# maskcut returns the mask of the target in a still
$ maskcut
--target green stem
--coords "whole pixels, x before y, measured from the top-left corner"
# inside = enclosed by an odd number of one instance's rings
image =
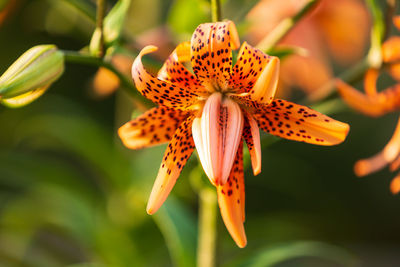
[[[150,102],[142,96],[136,89],[131,81],[122,73],[118,70],[110,63],[100,58],[85,54],[73,51],[62,51],[67,62],[93,66],[99,67],[103,67],[109,70],[115,74],[119,79],[123,88],[134,98],[138,100],[143,103],[147,104]]]
[[[103,22],[105,14],[106,2],[105,0],[97,0],[97,4],[96,23],[96,27],[99,32],[100,32],[99,45],[99,57],[103,58],[105,53],[104,36],[103,26]]]
[[[221,13],[221,5],[220,0],[211,0],[211,10],[212,22],[216,22],[221,21],[222,16]]]
[[[290,18],[285,19],[280,23],[263,39],[258,43],[256,47],[261,50],[267,53],[294,27],[296,23],[312,10],[320,0],[309,0],[299,12],[294,16]]]
[[[206,267],[215,267],[216,227],[217,219],[216,221],[217,209],[217,199],[215,189],[205,186],[199,191],[199,231],[197,255],[197,266]]]

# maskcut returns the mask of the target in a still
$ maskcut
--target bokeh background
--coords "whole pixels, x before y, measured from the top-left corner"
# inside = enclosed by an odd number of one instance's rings
[[[198,198],[193,186],[193,169],[196,165],[196,155],[189,161],[165,206],[154,217],[146,214],[145,205],[162,158],[165,146],[133,151],[124,148],[116,135],[117,129],[132,116],[132,101],[122,90],[105,92],[94,82],[97,68],[67,63],[65,73],[44,96],[28,106],[18,109],[0,108],[0,266],[194,266],[196,250]],[[335,99],[332,116],[351,125],[349,136],[343,144],[333,147],[322,147],[284,140],[268,143],[271,139],[265,134],[263,150],[263,172],[254,178],[250,168],[246,169],[246,227],[248,246],[240,250],[231,239],[218,214],[218,231],[217,258],[218,266],[251,266],[257,259],[278,260],[277,266],[400,266],[400,196],[390,194],[389,185],[394,174],[387,169],[361,179],[353,174],[353,165],[356,160],[374,155],[388,142],[395,127],[397,114],[371,119],[353,111]],[[87,14],[76,10],[72,1],[50,0],[14,0],[10,6],[0,12],[0,74],[20,55],[34,45],[52,43],[65,50],[79,50],[89,43],[94,26],[91,16],[96,3],[82,0],[88,8]],[[123,43],[132,58],[144,44],[157,44],[162,48],[153,62],[159,65],[178,42],[189,39],[192,32],[198,24],[209,20],[208,0],[133,0],[125,23]],[[353,46],[360,54],[350,62],[340,61],[324,42],[317,44],[322,47],[315,57],[316,65],[293,63],[286,67],[291,75],[282,78],[289,82],[281,84],[282,96],[301,103],[309,92],[327,80],[308,82],[307,73],[295,74],[294,66],[307,66],[315,78],[340,74],[364,55],[368,46],[369,16],[362,1],[345,0],[357,3],[355,9],[346,8],[337,13],[347,14],[349,23],[338,24],[337,33],[355,24],[361,30],[352,33],[360,38]],[[236,22],[242,39],[255,43],[264,33],[260,33],[257,12],[268,18],[278,15],[269,8],[246,15],[257,3],[251,0],[225,0],[223,4],[223,16]],[[305,22],[314,26],[304,29],[308,33],[318,25],[336,25],[322,22],[314,16]],[[293,36],[286,43],[299,45]],[[311,45],[324,38],[317,34]],[[381,79],[382,88],[392,81]],[[279,1],[292,6],[292,1]],[[105,77],[99,84],[107,85]],[[282,11],[286,17],[292,11]],[[109,8],[116,1],[108,1]]]

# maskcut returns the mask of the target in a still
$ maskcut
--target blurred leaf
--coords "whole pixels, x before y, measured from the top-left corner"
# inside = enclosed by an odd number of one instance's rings
[[[87,17],[93,22],[95,22],[96,18],[96,8],[93,1],[81,0],[62,0],[66,3],[72,6],[78,10],[81,13]]]
[[[266,267],[275,266],[280,263],[287,261],[305,257],[311,257],[339,264],[345,266],[354,266],[357,262],[354,256],[345,250],[336,246],[320,242],[308,241],[301,241],[297,242],[294,242],[282,244],[262,250],[257,253],[237,262],[230,263],[228,266],[258,267]]]
[[[0,12],[4,7],[5,9],[6,5],[11,1],[9,0],[0,0]]]
[[[209,21],[209,2],[202,0],[175,0],[173,4],[169,13],[168,22],[174,31],[179,34],[186,34],[191,35],[196,27],[200,24]]]
[[[170,196],[168,199],[163,205],[158,212],[153,215],[155,221],[163,234],[175,266],[184,267],[189,266],[187,267],[195,266],[196,260],[195,253],[196,255],[197,235],[197,224],[189,211],[184,208],[181,204]]]
[[[106,44],[108,45],[113,42],[119,39],[120,35],[122,31],[125,18],[130,6],[131,2],[131,0],[119,0],[107,15],[104,20],[104,36]]]

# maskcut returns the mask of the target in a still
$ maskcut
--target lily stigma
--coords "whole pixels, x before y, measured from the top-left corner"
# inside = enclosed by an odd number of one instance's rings
[[[284,138],[313,144],[329,146],[341,143],[346,138],[350,125],[335,120],[307,107],[279,99],[274,99],[279,77],[279,58],[268,55],[244,42],[241,47],[237,31],[233,21],[216,22],[198,25],[190,41],[179,44],[166,61],[158,73],[157,77],[147,72],[142,63],[143,56],[158,49],[154,46],[145,46],[134,62],[132,68],[132,76],[137,89],[146,97],[158,105],[119,128],[119,135],[125,145],[133,150],[169,142],[148,202],[147,209],[148,214],[154,214],[167,198],[188,159],[196,148],[202,166],[211,183],[216,187],[221,215],[230,234],[239,247],[246,247],[247,241],[243,223],[245,219],[245,200],[243,162],[243,142],[245,141],[249,150],[254,175],[261,173],[261,161],[260,128],[268,133]],[[232,50],[239,49],[236,65],[232,66]],[[193,73],[185,66],[191,65]]]

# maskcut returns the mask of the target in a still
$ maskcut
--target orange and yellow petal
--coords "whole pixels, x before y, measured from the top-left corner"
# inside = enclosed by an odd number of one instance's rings
[[[259,129],[257,122],[254,119],[250,114],[245,113],[245,117],[246,117],[244,126],[243,135],[247,145],[250,154],[252,167],[254,175],[258,175],[261,171],[261,167],[262,163],[261,158],[261,149]]]
[[[238,246],[242,248],[246,246],[247,240],[243,223],[245,219],[245,197],[244,184],[243,161],[243,143],[242,141],[236,154],[235,161],[227,181],[226,185],[217,186],[218,199],[221,215],[225,225],[231,236]]]
[[[371,69],[368,69],[364,77],[364,90],[367,95],[371,97],[372,97],[376,96],[377,92],[377,90],[376,86],[379,75],[379,70],[373,68],[369,68]]]
[[[391,182],[390,187],[390,191],[391,189],[392,194],[396,194],[400,192],[400,174],[398,174]]]
[[[188,88],[184,88],[171,83],[170,82],[161,80],[148,73],[144,67],[142,61],[143,56],[158,49],[154,46],[147,46],[142,49],[132,66],[132,76],[137,88],[141,93],[143,95],[155,103],[172,108],[184,110],[187,109],[198,101],[198,95],[193,91]]]
[[[244,43],[241,48],[237,62],[233,68],[232,76],[230,81],[230,85],[233,89],[233,92],[241,93],[240,96],[244,98],[264,104],[267,104],[271,102],[275,94],[278,85],[280,62],[277,57],[269,56],[257,49],[245,43]]]
[[[349,125],[333,119],[310,108],[283,100],[279,99],[275,99],[271,104],[257,111],[253,115],[259,126],[263,130],[273,135],[281,137],[286,139],[304,142],[313,144],[330,146],[338,144],[344,141],[349,131]]]
[[[387,165],[395,160],[399,156],[400,152],[400,118],[399,119],[395,131],[391,139],[381,152],[370,158],[357,161],[354,167],[354,170],[357,176],[364,176],[377,171],[383,168]]]
[[[194,150],[194,144],[191,132],[191,125],[194,117],[188,117],[177,129],[165,152],[164,157],[155,182],[153,186],[147,206],[147,213],[151,215],[155,213],[165,201],[179,176],[184,166]]]
[[[379,93],[374,96],[368,96],[363,94],[359,91],[340,80],[336,80],[336,85],[341,96],[344,101],[350,106],[356,110],[370,116],[377,117],[392,111],[396,110],[400,105],[400,84],[396,85],[385,90]]]
[[[125,146],[131,149],[138,149],[152,146],[164,143],[170,141],[176,130],[179,126],[188,116],[187,112],[172,109],[164,106],[153,108],[131,121],[120,127],[118,131],[119,136]]]
[[[222,90],[226,90],[228,87],[228,83],[232,66],[232,49],[237,49],[240,43],[236,27],[232,21],[224,21],[226,22],[208,23],[202,24],[198,26],[192,36],[191,43],[191,61],[193,70],[196,76],[209,91],[213,92],[216,87]]]
[[[399,61],[400,59],[400,37],[398,36],[393,36],[389,38],[382,44],[382,58],[385,63],[390,63],[394,61]]]
[[[167,81],[178,86],[186,88],[190,88],[190,90],[198,94],[206,94],[206,89],[198,82],[196,78],[182,63],[190,61],[190,42],[185,42],[178,45],[168,58],[158,73],[158,78],[162,80]]]

